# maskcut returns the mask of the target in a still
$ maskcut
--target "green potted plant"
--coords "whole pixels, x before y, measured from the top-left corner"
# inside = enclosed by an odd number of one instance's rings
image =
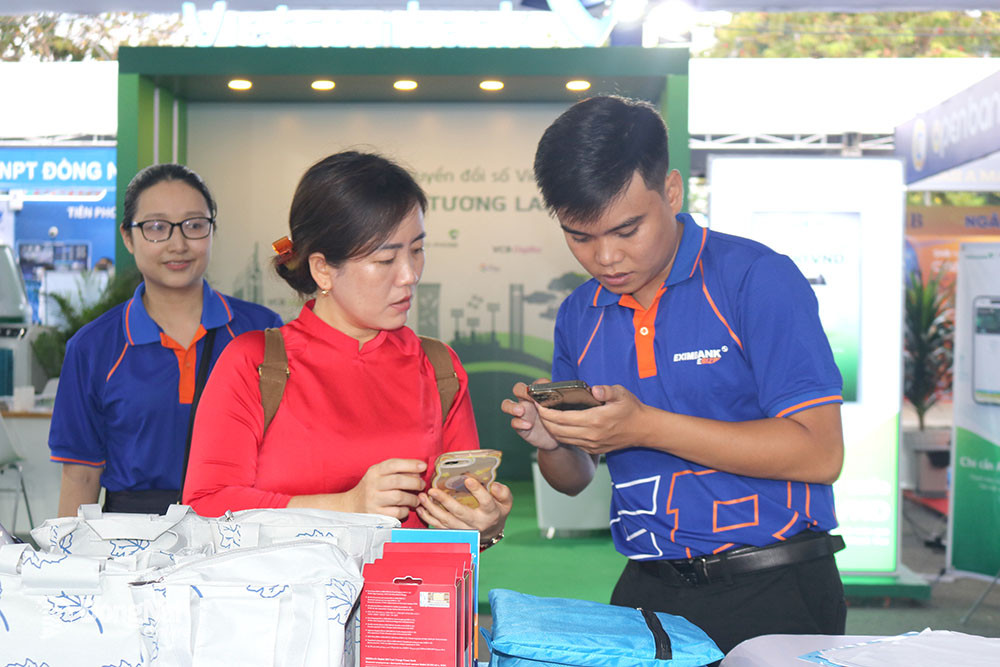
[[[81,297],[75,300],[63,294],[51,293],[45,295],[57,304],[65,324],[58,327],[49,327],[39,333],[32,341],[32,349],[36,359],[48,378],[59,377],[65,353],[66,343],[81,327],[98,317],[114,306],[129,299],[142,278],[135,269],[115,274],[109,281],[98,299],[89,303]]]
[[[937,402],[941,390],[950,387],[952,370],[954,326],[951,313],[953,289],[942,284],[943,269],[924,282],[919,272],[914,271],[909,274],[905,292],[904,327],[904,396],[913,406],[916,412],[920,430],[925,430],[925,415]]]
[[[950,427],[927,428],[925,418],[929,410],[937,403],[942,391],[951,387],[954,333],[954,325],[952,317],[953,285],[944,283],[944,266],[925,282],[919,271],[912,271],[907,278],[905,293],[904,324],[904,396],[916,411],[918,430],[904,432],[904,466],[916,460],[914,484],[918,492],[932,490],[924,487],[934,486],[934,492],[943,492],[939,484],[928,484],[926,478],[927,466],[942,469],[948,462],[947,450],[951,431]]]

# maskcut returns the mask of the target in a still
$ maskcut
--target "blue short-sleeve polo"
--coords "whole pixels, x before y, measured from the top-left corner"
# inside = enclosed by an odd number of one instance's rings
[[[245,331],[281,326],[281,319],[268,308],[221,294],[204,282],[201,327],[193,349],[186,350],[169,339],[145,310],[142,299],[146,285],[140,284],[132,297],[81,328],[68,342],[55,402],[49,437],[51,461],[102,467],[101,484],[110,491],[180,488],[194,377],[203,353],[205,332],[217,329],[210,359],[212,366],[229,341]]]
[[[791,260],[754,241],[699,228],[688,215],[681,214],[683,233],[672,268],[654,304],[646,311],[630,296],[610,293],[592,279],[574,291],[560,307],[556,325],[553,380],[581,379],[591,384],[621,384],[648,405],[676,413],[723,421],[744,421],[788,415],[818,405],[841,402],[842,380],[818,316],[818,305],[811,286]],[[664,452],[635,447],[609,453],[606,458],[614,485],[610,521],[616,549],[632,559],[674,559],[724,551],[735,546],[771,544],[807,529],[826,530],[836,526],[831,486],[754,478],[709,469]]]

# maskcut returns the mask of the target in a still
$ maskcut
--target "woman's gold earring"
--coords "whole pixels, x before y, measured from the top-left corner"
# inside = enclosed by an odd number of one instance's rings
[[[322,289],[320,292],[321,296],[326,296],[329,294],[329,290],[327,289]]]

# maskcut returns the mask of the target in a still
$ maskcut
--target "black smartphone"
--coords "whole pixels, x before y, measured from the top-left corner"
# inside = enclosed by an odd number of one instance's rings
[[[544,383],[536,383],[529,385],[527,390],[530,397],[541,406],[553,409],[564,410],[579,410],[589,408],[604,404],[594,397],[587,383],[579,380]]]

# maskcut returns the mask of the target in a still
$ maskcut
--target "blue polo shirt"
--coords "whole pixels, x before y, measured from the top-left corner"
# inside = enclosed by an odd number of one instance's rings
[[[186,348],[167,336],[146,312],[142,299],[146,285],[140,284],[131,298],[84,326],[69,340],[57,390],[49,438],[51,461],[102,467],[101,484],[110,491],[162,489],[179,489],[195,380],[207,330],[217,329],[212,354],[212,365],[229,342],[243,332],[282,325],[280,317],[268,308],[217,293],[204,281],[201,325],[193,342]]]
[[[842,381],[818,315],[818,304],[812,287],[789,258],[751,240],[702,229],[686,214],[679,215],[683,234],[669,275],[648,311],[630,295],[613,295],[593,279],[576,289],[560,307],[556,325],[552,380],[582,379],[592,385],[623,385],[647,405],[680,414],[732,422],[781,417],[821,404],[842,402]],[[807,529],[827,530],[836,526],[832,490],[829,485],[754,478],[709,469],[667,453],[645,448],[632,448],[608,453],[606,459],[613,482],[611,529],[616,548],[631,559],[674,559],[721,552],[738,546],[771,544]]]

